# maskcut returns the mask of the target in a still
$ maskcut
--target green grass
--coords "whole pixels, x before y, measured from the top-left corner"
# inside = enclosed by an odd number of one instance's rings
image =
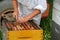
[[[49,5],[50,3],[50,7],[49,16],[46,18],[41,20],[41,25],[44,31],[44,40],[51,40],[51,30],[50,29],[52,28],[50,28],[52,25],[52,14],[53,4],[53,0],[48,0]]]

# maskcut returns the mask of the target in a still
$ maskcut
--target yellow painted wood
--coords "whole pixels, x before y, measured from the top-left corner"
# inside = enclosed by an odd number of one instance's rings
[[[43,40],[43,30],[22,30],[20,31],[7,31],[7,40]]]

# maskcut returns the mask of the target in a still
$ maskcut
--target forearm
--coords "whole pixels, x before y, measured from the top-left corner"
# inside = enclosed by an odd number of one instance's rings
[[[35,10],[31,13],[28,15],[29,19],[31,19],[41,13],[41,11],[37,9]]]
[[[18,12],[18,5],[17,0],[12,0],[12,4],[14,9],[14,12]]]

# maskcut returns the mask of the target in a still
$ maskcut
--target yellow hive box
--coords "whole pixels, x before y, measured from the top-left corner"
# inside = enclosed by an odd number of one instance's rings
[[[26,30],[14,31],[7,31],[7,32],[6,36],[7,34],[7,40],[43,40],[43,30],[42,29],[40,30]]]

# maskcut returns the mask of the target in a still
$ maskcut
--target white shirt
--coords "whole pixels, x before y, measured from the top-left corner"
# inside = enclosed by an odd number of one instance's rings
[[[18,7],[19,13],[19,17],[21,17],[31,14],[29,13],[33,13],[31,12],[35,10],[36,9],[38,9],[42,12],[40,14],[32,18],[33,19],[35,23],[39,25],[40,23],[41,18],[41,14],[45,11],[47,7],[46,2],[46,0],[17,0],[18,2]]]

